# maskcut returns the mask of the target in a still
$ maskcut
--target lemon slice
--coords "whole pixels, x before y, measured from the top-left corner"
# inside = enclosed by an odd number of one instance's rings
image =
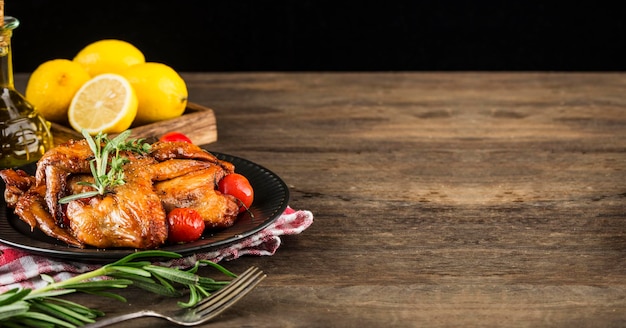
[[[101,131],[104,133],[119,133],[129,128],[133,122],[137,113],[138,103],[136,95],[131,85],[126,78],[120,75],[110,73],[96,76],[85,83],[76,93],[73,98],[68,111],[68,117],[70,125],[77,131],[86,130],[90,135],[94,135]]]

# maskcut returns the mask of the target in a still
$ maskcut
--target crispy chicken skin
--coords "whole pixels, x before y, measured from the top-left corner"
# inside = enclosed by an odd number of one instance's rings
[[[46,189],[45,200],[52,216],[59,219],[63,216],[58,200],[64,196],[66,187],[66,181],[70,174],[83,173],[90,173],[89,161],[93,158],[93,154],[85,139],[79,141],[71,140],[64,144],[47,151],[38,162],[35,177],[37,186],[45,185]],[[59,225],[63,222],[57,222]]]
[[[177,207],[191,208],[197,211],[204,220],[207,227],[212,228],[224,228],[232,225],[236,218],[239,208],[235,199],[229,195],[225,195],[221,198],[219,192],[214,187],[221,178],[225,175],[225,171],[217,166],[213,166],[207,169],[194,171],[178,177],[155,184],[155,190],[162,201],[163,205],[168,212]]]
[[[230,173],[234,172],[234,165],[231,163],[226,161],[222,161],[218,159],[213,155],[203,150],[197,146],[186,142],[158,142],[152,145],[150,156],[161,162],[162,162],[168,159],[192,159],[199,160],[215,164],[223,168],[226,172]]]
[[[44,186],[35,187],[35,179],[22,170],[11,170],[9,169],[0,171],[0,176],[6,183],[5,196],[8,208],[14,208],[15,213],[21,220],[29,225],[32,231],[36,228],[40,228],[44,233],[63,241],[70,245],[81,247],[82,243],[64,229],[55,224],[55,220],[49,213],[44,200],[46,190]]]
[[[25,191],[31,188],[31,186],[35,185],[35,178],[30,176],[25,171],[17,169],[19,170],[4,170],[0,171],[0,176],[5,182],[6,186],[5,190],[4,195],[8,207],[14,208],[19,199],[23,195]]]
[[[117,247],[131,247],[141,249],[157,248],[167,240],[167,228],[164,211],[159,198],[152,190],[152,165],[156,162],[151,158],[136,158],[124,167],[126,184],[115,187],[114,191],[101,197],[95,197],[73,201],[68,203],[66,212],[70,230],[74,232],[77,239],[86,244],[100,248]]]
[[[215,190],[217,181],[235,170],[231,163],[222,161],[195,145],[177,142],[158,142],[152,145],[151,152],[145,156],[132,153],[123,154],[131,160],[123,167],[125,183],[115,187],[104,195],[70,201],[65,207],[58,202],[62,197],[86,191],[92,187],[81,186],[80,181],[93,181],[88,163],[94,156],[85,140],[69,142],[51,149],[38,161],[34,178],[21,170],[8,169],[0,171],[0,176],[6,183],[5,197],[8,207],[13,208],[16,215],[33,229],[38,228],[48,235],[77,247],[93,246],[99,248],[127,247],[141,249],[154,249],[166,243],[168,234],[166,220],[167,213],[176,207],[190,207],[198,210],[209,227],[229,227],[236,219],[238,206],[236,200]]]

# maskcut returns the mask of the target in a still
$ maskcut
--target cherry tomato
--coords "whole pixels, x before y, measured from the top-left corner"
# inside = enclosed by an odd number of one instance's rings
[[[251,185],[246,177],[240,174],[236,173],[232,173],[227,175],[218,182],[218,190],[224,194],[228,194],[233,196],[241,202],[242,206],[240,207],[239,212],[242,212],[248,209],[251,205],[253,201],[254,197],[254,193],[253,189]]]
[[[173,142],[180,141],[190,143],[192,143],[191,139],[186,136],[185,134],[178,132],[172,131],[174,132],[169,132],[163,135],[159,140],[163,142]]]
[[[185,243],[194,241],[199,239],[203,232],[205,227],[204,221],[200,215],[196,210],[188,208],[175,208],[167,214],[168,234],[168,241],[172,243]]]

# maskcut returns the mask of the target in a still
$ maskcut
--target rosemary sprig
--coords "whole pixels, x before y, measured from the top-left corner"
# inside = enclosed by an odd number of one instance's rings
[[[150,144],[142,142],[145,139],[135,139],[127,140],[131,133],[131,130],[127,130],[121,133],[112,139],[108,139],[107,135],[100,132],[94,138],[83,129],[82,133],[95,157],[90,162],[90,168],[94,179],[94,183],[83,181],[79,182],[79,184],[92,187],[94,190],[64,197],[59,200],[59,203],[64,204],[76,199],[92,197],[98,195],[103,195],[116,186],[121,185],[125,183],[124,178],[123,165],[127,163],[129,159],[121,154],[122,151],[130,151],[142,154],[150,152]]]
[[[60,298],[60,296],[76,292],[82,292],[112,298],[123,302],[127,299],[109,290],[122,289],[131,285],[159,295],[174,297],[181,297],[185,292],[189,292],[189,301],[178,303],[180,307],[191,307],[214,291],[226,286],[230,281],[219,281],[195,274],[201,265],[209,265],[228,277],[236,277],[233,273],[213,261],[200,260],[190,269],[184,270],[155,265],[145,258],[180,258],[181,254],[165,251],[153,250],[133,253],[115,262],[103,266],[95,270],[81,274],[63,281],[54,281],[50,276],[41,275],[49,284],[36,290],[16,288],[0,294],[0,327],[75,327],[94,322],[97,317],[104,316],[103,312]]]

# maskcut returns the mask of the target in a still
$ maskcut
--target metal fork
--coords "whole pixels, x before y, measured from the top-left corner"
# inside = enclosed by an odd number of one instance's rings
[[[88,328],[96,328],[108,326],[117,323],[141,317],[156,317],[164,319],[181,326],[192,326],[204,323],[212,319],[234,304],[253,289],[267,276],[261,270],[253,266],[248,269],[227,285],[209,297],[190,308],[169,314],[156,312],[151,310],[144,310],[119,316],[101,320],[83,327]]]

